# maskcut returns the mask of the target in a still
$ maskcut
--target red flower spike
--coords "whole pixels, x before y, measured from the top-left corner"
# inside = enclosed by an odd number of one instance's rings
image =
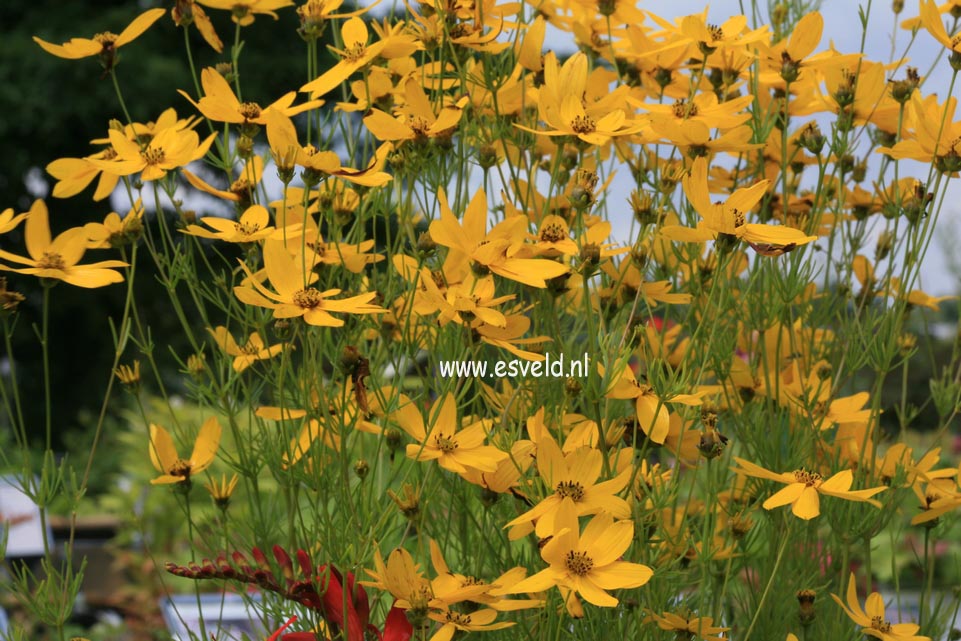
[[[307,552],[299,548],[296,553],[297,559],[301,569],[302,574],[309,579],[314,576],[314,569],[310,558]]]
[[[290,580],[294,580],[294,572],[291,558],[283,548],[278,545],[274,545],[272,550],[275,558],[281,568],[286,579]]]

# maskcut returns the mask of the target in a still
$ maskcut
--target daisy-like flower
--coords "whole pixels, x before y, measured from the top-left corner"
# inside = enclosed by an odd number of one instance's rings
[[[106,172],[121,176],[126,176],[141,172],[141,180],[146,182],[163,178],[168,172],[185,166],[192,162],[201,158],[206,154],[217,133],[213,133],[201,142],[197,133],[191,129],[182,129],[174,125],[157,133],[144,148],[121,132],[113,129],[109,133],[110,141],[116,153],[115,159],[90,159],[91,163]]]
[[[67,59],[78,59],[94,56],[99,56],[101,64],[107,72],[112,70],[118,61],[117,50],[121,47],[131,42],[141,35],[155,22],[165,14],[165,9],[155,8],[147,11],[138,16],[118,35],[111,32],[98,33],[91,38],[74,38],[60,45],[53,44],[34,36],[33,40],[43,49],[54,56]]]
[[[220,240],[233,243],[251,243],[272,237],[279,238],[290,237],[300,232],[299,225],[289,226],[284,230],[279,230],[270,224],[270,216],[266,208],[260,205],[251,205],[236,221],[216,216],[201,217],[199,221],[213,230],[213,232],[198,225],[188,225],[186,229],[180,230],[184,233],[204,238]]]
[[[703,392],[696,394],[679,394],[668,397],[662,397],[649,385],[640,383],[636,378],[631,368],[625,364],[604,395],[608,398],[619,399],[633,399],[639,426],[653,443],[663,444],[670,430],[670,412],[666,403],[679,403],[690,406],[700,405]]]
[[[615,495],[627,486],[633,470],[627,469],[613,479],[598,482],[603,468],[603,454],[598,450],[588,446],[579,447],[565,456],[556,442],[550,435],[545,434],[537,442],[536,464],[539,473],[546,486],[555,490],[527,512],[507,523],[505,527],[511,527],[510,538],[516,539],[530,532],[530,522],[535,522],[534,532],[542,539],[558,530],[557,520],[562,506],[568,502],[574,507],[576,516],[608,513],[619,519],[630,518],[630,507],[625,500]]]
[[[683,615],[676,613],[664,612],[660,615],[648,610],[649,614],[643,622],[655,622],[661,630],[674,631],[679,638],[692,639],[702,639],[706,641],[725,641],[725,637],[719,635],[731,628],[714,626],[712,617],[696,617],[689,613]]]
[[[33,275],[43,279],[60,280],[79,287],[95,288],[123,281],[123,275],[112,268],[128,266],[124,261],[111,260],[83,265],[79,263],[87,249],[88,241],[84,226],[70,229],[51,239],[47,208],[44,201],[37,199],[27,214],[24,236],[29,258],[16,255],[0,249],[0,259],[27,266],[18,268],[0,264],[0,270]]]
[[[429,612],[428,617],[432,620],[441,623],[441,627],[431,636],[430,641],[450,641],[457,631],[471,632],[476,631],[487,631],[503,629],[515,625],[514,622],[503,621],[499,622],[495,621],[498,612],[489,608],[476,610],[468,614],[450,610],[445,605],[440,608]]]
[[[186,28],[193,24],[205,40],[218,54],[223,52],[223,43],[217,34],[210,19],[202,9],[192,0],[175,0],[175,5],[171,10],[171,17],[177,26]]]
[[[326,94],[354,73],[379,57],[388,59],[407,56],[424,46],[413,36],[406,34],[391,34],[372,44],[368,44],[370,34],[364,21],[355,16],[347,20],[341,28],[343,50],[331,49],[342,58],[323,74],[300,88],[300,92],[308,92],[315,98]]]
[[[764,196],[769,185],[769,180],[763,180],[748,188],[736,189],[724,203],[712,203],[708,183],[708,164],[706,158],[700,157],[693,164],[690,175],[683,179],[683,188],[687,198],[701,218],[696,227],[692,228],[675,225],[667,225],[662,228],[662,235],[671,240],[687,242],[703,242],[714,239],[738,240],[742,239],[750,243],[772,247],[788,249],[816,240],[816,236],[806,235],[803,231],[782,225],[755,224],[746,222],[746,216]]]
[[[630,520],[616,521],[608,512],[594,516],[581,533],[573,500],[567,498],[561,505],[555,520],[555,534],[541,549],[541,555],[549,567],[514,585],[507,593],[524,593],[541,592],[555,585],[567,593],[565,600],[570,610],[576,594],[595,606],[615,607],[619,601],[609,594],[608,590],[640,587],[648,582],[653,574],[652,569],[644,565],[619,560],[629,548],[633,538],[634,526]]]
[[[900,623],[892,624],[885,619],[885,607],[883,598],[879,592],[873,592],[866,598],[864,608],[862,608],[858,599],[855,574],[849,576],[846,603],[833,593],[832,598],[857,625],[861,626],[863,634],[885,641],[930,641],[930,638],[918,635],[920,627],[913,623]]]
[[[263,109],[257,102],[240,102],[230,85],[215,68],[209,67],[202,70],[201,79],[204,94],[199,101],[194,101],[186,92],[179,90],[180,94],[193,104],[203,115],[213,121],[248,125],[266,125],[265,115],[268,110],[276,110],[287,116],[292,116],[323,105],[323,100],[309,101],[297,106],[292,106],[297,92],[289,92]]]
[[[230,11],[232,21],[241,26],[248,26],[254,22],[256,15],[268,15],[276,20],[278,17],[274,10],[294,5],[293,0],[195,0],[200,4],[210,8]]]
[[[144,209],[139,198],[123,218],[116,212],[109,212],[102,223],[87,223],[84,228],[88,239],[88,248],[95,249],[118,248],[135,242],[143,232],[143,223]]]
[[[394,149],[391,143],[385,143],[379,147],[365,169],[342,168],[339,156],[335,152],[317,150],[313,145],[301,146],[298,140],[296,129],[288,116],[278,110],[270,110],[265,115],[268,140],[279,174],[293,176],[295,165],[305,168],[305,177],[312,172],[319,180],[320,176],[332,175],[352,183],[370,187],[382,186],[392,179],[390,175],[382,170],[386,162],[387,155]]]
[[[287,344],[283,343],[267,346],[258,332],[251,333],[244,345],[240,346],[226,328],[222,326],[214,328],[208,328],[208,332],[212,335],[216,343],[227,355],[235,357],[232,365],[234,370],[239,373],[250,367],[256,361],[269,359],[280,353]]]
[[[217,417],[210,417],[202,426],[197,437],[189,459],[180,458],[171,436],[164,427],[154,424],[150,424],[150,435],[149,452],[152,464],[161,475],[151,480],[152,484],[188,483],[192,476],[207,469],[212,463],[218,450],[222,429]]]
[[[957,34],[952,37],[948,34],[943,22],[941,12],[934,0],[922,0],[920,4],[920,21],[924,28],[940,43],[948,49],[956,56],[961,56],[961,33]]]
[[[435,402],[431,412],[432,418],[429,431],[420,410],[414,403],[408,403],[391,415],[392,420],[418,442],[407,445],[407,456],[418,461],[436,460],[441,467],[461,475],[471,469],[487,472],[494,472],[499,462],[508,457],[507,453],[492,446],[483,444],[492,423],[490,419],[476,420],[463,427],[457,413],[456,401],[453,393],[448,393],[444,398]]]
[[[338,289],[332,289],[321,292],[310,285],[318,279],[318,274],[311,271],[305,274],[302,263],[285,248],[283,240],[266,240],[263,247],[263,257],[266,275],[275,291],[268,290],[245,264],[240,262],[248,277],[243,284],[234,288],[235,295],[244,303],[274,310],[274,318],[293,318],[302,317],[307,324],[318,326],[341,327],[345,322],[331,313],[370,314],[385,313],[385,309],[370,303],[378,294],[371,292],[341,299],[332,298],[342,291]]]
[[[821,474],[803,469],[778,474],[735,456],[734,461],[741,467],[733,468],[735,472],[749,476],[786,484],[784,488],[765,500],[763,507],[768,510],[790,504],[794,515],[804,520],[809,520],[820,515],[820,495],[830,496],[856,502],[866,502],[876,507],[881,508],[880,501],[869,498],[889,488],[881,487],[859,490],[850,490],[853,480],[853,473],[850,469],[841,471],[825,480]]]
[[[461,118],[464,106],[468,103],[470,97],[464,96],[456,102],[445,106],[436,114],[418,79],[409,77],[405,85],[404,93],[406,101],[404,106],[393,116],[379,109],[372,109],[362,122],[377,139],[386,141],[423,140],[446,135],[457,125]]]

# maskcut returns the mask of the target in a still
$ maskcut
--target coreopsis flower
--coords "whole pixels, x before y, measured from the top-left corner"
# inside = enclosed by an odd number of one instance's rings
[[[248,277],[243,284],[234,288],[235,295],[244,303],[274,310],[274,319],[302,317],[307,324],[318,326],[341,327],[345,322],[331,313],[366,314],[378,314],[387,311],[371,302],[376,296],[376,291],[342,299],[331,298],[342,291],[336,288],[321,292],[310,285],[319,277],[313,270],[305,274],[302,263],[285,248],[283,240],[268,240],[264,242],[263,255],[266,276],[275,291],[268,290],[244,263],[240,263]]]
[[[915,92],[908,107],[913,119],[915,127],[912,138],[899,141],[892,147],[881,147],[877,151],[896,159],[911,159],[928,163],[933,162],[939,171],[946,173],[961,171],[961,120],[954,120],[957,104],[956,97],[949,97],[943,104],[939,103],[937,95],[933,94],[924,98]]]
[[[513,313],[505,316],[506,323],[503,327],[476,320],[472,328],[478,335],[482,342],[504,349],[517,356],[526,360],[539,361],[545,360],[543,354],[523,349],[520,346],[540,346],[552,340],[549,336],[538,336],[523,338],[524,334],[529,330],[531,323],[530,317],[521,314]]]
[[[874,592],[868,595],[862,609],[857,594],[857,582],[855,576],[852,572],[848,580],[846,603],[834,594],[830,596],[838,604],[849,618],[862,628],[861,633],[885,641],[930,641],[930,637],[918,636],[919,626],[912,623],[900,623],[892,624],[886,620],[884,599],[880,593]]]
[[[46,169],[49,174],[57,180],[53,187],[52,194],[55,198],[69,198],[83,191],[93,180],[99,176],[98,184],[93,197],[94,202],[105,199],[113,193],[121,176],[91,161],[96,160],[104,160],[108,161],[116,158],[116,152],[110,147],[91,156],[83,158],[61,158],[53,161],[47,165]]]
[[[323,100],[309,101],[293,107],[297,92],[291,91],[266,107],[262,107],[256,102],[240,101],[227,81],[214,67],[207,67],[201,71],[201,81],[204,95],[197,101],[184,91],[178,90],[180,94],[193,104],[204,116],[213,121],[246,125],[266,125],[265,113],[270,110],[275,110],[289,117],[323,105]]]
[[[448,135],[461,119],[464,107],[470,99],[465,95],[455,102],[443,106],[436,114],[418,79],[409,77],[404,87],[405,104],[393,116],[375,108],[370,110],[363,121],[368,130],[378,139],[384,141],[424,140]]]
[[[603,145],[609,142],[612,138],[634,134],[641,130],[643,124],[629,120],[623,109],[613,109],[599,118],[588,113],[580,96],[573,94],[566,94],[558,105],[547,101],[541,108],[541,115],[549,130],[534,129],[515,123],[514,126],[525,131],[546,136],[574,136],[584,142],[594,145]]]
[[[479,609],[467,614],[457,611],[451,610],[444,604],[439,608],[428,612],[428,619],[441,623],[441,627],[430,637],[430,641],[451,641],[455,633],[459,631],[466,632],[487,631],[503,629],[515,625],[515,623],[507,621],[496,622],[497,611],[489,608]]]
[[[309,92],[313,98],[324,95],[345,80],[352,74],[380,57],[388,59],[404,57],[424,47],[414,36],[407,34],[391,34],[369,45],[369,31],[363,20],[355,16],[347,20],[341,28],[341,36],[344,50],[331,49],[342,58],[332,67],[317,78],[301,87],[300,92]]]
[[[487,231],[487,198],[483,189],[478,189],[465,210],[462,222],[458,221],[448,203],[444,189],[439,189],[438,200],[440,207],[440,219],[432,222],[429,229],[432,239],[438,244],[451,248],[444,268],[456,272],[459,266],[468,264],[478,276],[491,272],[500,276],[539,288],[546,288],[548,280],[569,272],[569,266],[548,259],[523,257],[520,251],[523,240],[528,234],[528,218],[521,216],[508,217]]]
[[[689,639],[702,639],[706,641],[725,641],[726,637],[719,636],[731,628],[714,626],[713,617],[696,617],[691,613],[682,614],[664,611],[661,615],[649,610],[644,622],[655,622],[660,629],[668,631],[674,631],[678,637]]]
[[[29,258],[16,255],[0,249],[0,259],[27,266],[15,268],[0,263],[0,270],[33,275],[43,279],[60,280],[73,285],[86,288],[95,288],[123,281],[123,275],[112,268],[128,266],[124,261],[111,260],[88,264],[79,264],[87,248],[87,234],[84,227],[71,228],[51,239],[47,208],[43,200],[38,199],[33,203],[26,219],[24,236]]]
[[[232,367],[238,373],[242,372],[258,361],[272,358],[281,352],[287,344],[281,343],[267,346],[258,332],[252,332],[243,346],[238,343],[225,327],[219,326],[215,328],[208,328],[208,332],[212,335],[217,345],[229,356],[234,356]]]
[[[143,222],[144,210],[142,202],[139,198],[132,208],[122,218],[115,212],[109,212],[102,223],[87,223],[84,228],[88,239],[88,248],[93,249],[119,248],[137,241],[143,231]]]
[[[803,231],[782,225],[766,225],[746,222],[746,216],[765,195],[770,181],[764,180],[749,187],[735,190],[725,202],[716,204],[711,202],[708,180],[708,164],[706,158],[698,158],[693,164],[690,175],[683,179],[684,193],[701,218],[696,227],[692,228],[666,224],[661,231],[663,236],[671,240],[690,242],[702,242],[713,239],[742,239],[750,243],[785,249],[792,248],[816,240],[816,236],[806,235]]]
[[[342,168],[339,156],[335,152],[318,150],[312,145],[303,147],[299,144],[296,129],[288,116],[276,110],[270,110],[265,115],[268,141],[279,172],[283,175],[292,176],[295,165],[305,168],[305,178],[311,178],[307,174],[312,171],[316,180],[325,175],[332,175],[352,183],[370,187],[382,186],[391,180],[391,176],[382,170],[387,156],[394,149],[390,143],[386,143],[378,148],[367,167],[363,169]]]
[[[569,610],[573,608],[572,598],[576,595],[599,607],[615,607],[619,601],[609,594],[607,590],[635,588],[646,584],[653,575],[652,569],[644,565],[619,560],[631,545],[635,526],[631,520],[614,520],[610,513],[604,512],[593,517],[581,533],[576,508],[572,499],[566,497],[559,508],[555,520],[554,536],[541,549],[541,555],[549,567],[514,585],[507,593],[523,593],[540,592],[554,586],[569,591],[565,598]]]
[[[165,9],[156,8],[145,11],[136,18],[118,35],[108,31],[94,35],[92,39],[84,38],[74,38],[60,45],[53,44],[34,36],[33,40],[47,52],[58,57],[68,59],[78,59],[93,56],[99,56],[101,64],[106,71],[111,71],[118,62],[117,50],[140,36],[165,13]]]
[[[110,141],[116,154],[114,159],[89,160],[97,167],[107,172],[121,176],[127,176],[140,172],[142,181],[146,182],[163,178],[170,171],[183,167],[205,155],[217,134],[213,133],[201,142],[197,133],[191,129],[183,129],[176,126],[171,126],[157,133],[145,147],[125,136],[122,132],[112,129],[109,133]]]
[[[807,521],[820,514],[820,495],[828,496],[856,502],[866,502],[876,507],[881,508],[880,501],[869,498],[889,488],[881,487],[859,490],[850,490],[853,480],[853,473],[850,469],[841,471],[824,480],[820,473],[802,469],[778,474],[735,456],[734,461],[741,467],[735,468],[735,472],[749,476],[786,484],[784,488],[765,500],[762,506],[768,510],[790,504],[794,515]]]
[[[414,403],[408,403],[390,415],[391,419],[419,443],[407,444],[407,456],[418,461],[436,460],[441,467],[461,475],[470,469],[486,472],[496,471],[499,462],[508,457],[507,453],[484,443],[492,425],[491,419],[479,419],[464,425],[458,417],[456,400],[452,392],[436,401],[431,410],[430,429],[428,430],[420,409]]]
[[[961,55],[961,34],[950,36],[945,28],[941,13],[937,5],[934,0],[921,0],[920,5],[920,22],[926,31],[945,47],[957,55]]]
[[[543,499],[530,510],[507,523],[505,527],[511,528],[509,535],[513,541],[531,531],[527,524],[534,523],[534,532],[542,539],[560,530],[557,522],[562,506],[569,502],[575,511],[575,517],[604,513],[608,513],[619,519],[630,518],[630,508],[626,500],[615,495],[626,487],[632,474],[632,469],[626,469],[613,478],[598,483],[603,467],[603,456],[600,450],[587,446],[580,447],[565,455],[552,437],[545,433],[537,442],[536,462],[538,471],[545,485],[553,490],[552,494]]]
[[[149,452],[152,463],[161,476],[151,480],[152,484],[188,483],[191,477],[205,470],[212,464],[218,450],[221,436],[221,426],[215,415],[204,422],[195,441],[191,456],[187,459],[180,458],[171,436],[164,427],[154,424],[150,424],[150,435]]]
[[[700,13],[676,19],[676,24],[672,24],[648,11],[650,17],[669,34],[676,38],[662,48],[669,49],[686,46],[692,43],[697,46],[704,55],[709,56],[716,51],[731,48],[735,49],[754,44],[764,43],[771,37],[768,25],[748,31],[747,27],[748,21],[746,16],[742,15],[733,16],[720,25],[708,24],[707,19],[707,9]]]
[[[212,230],[208,230],[199,225],[191,224],[181,231],[186,234],[233,243],[253,243],[269,238],[289,238],[300,232],[299,226],[289,226],[284,229],[280,230],[270,224],[270,216],[266,208],[260,205],[251,205],[236,221],[216,216],[206,216],[198,220]]]
[[[175,5],[171,10],[171,16],[176,26],[185,28],[192,24],[196,26],[205,41],[218,53],[223,53],[223,43],[219,37],[210,19],[203,10],[196,4],[195,0],[175,0]]]
[[[385,563],[379,549],[375,549],[374,561],[375,570],[364,569],[372,580],[361,581],[360,584],[369,587],[373,587],[389,593],[395,598],[395,607],[425,615],[429,607],[436,607],[441,604],[433,598],[429,580],[424,576],[419,565],[415,563],[409,552],[403,548],[397,548],[392,551]]]
[[[248,26],[254,22],[256,15],[267,15],[273,18],[279,19],[274,10],[294,5],[293,0],[194,0],[198,3],[210,8],[230,11],[232,21],[241,26]]]
[[[640,383],[635,376],[632,369],[625,364],[614,376],[604,397],[615,399],[633,399],[638,425],[652,442],[663,445],[670,430],[670,412],[667,403],[679,403],[690,406],[701,405],[704,391],[693,394],[678,394],[662,397],[649,385]]]

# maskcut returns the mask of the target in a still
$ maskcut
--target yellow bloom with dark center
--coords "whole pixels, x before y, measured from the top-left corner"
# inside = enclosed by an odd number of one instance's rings
[[[486,472],[496,472],[498,463],[508,457],[507,453],[484,443],[492,424],[490,419],[475,420],[466,425],[458,418],[456,401],[452,392],[435,402],[430,412],[431,416],[429,430],[420,409],[413,403],[408,403],[391,415],[391,419],[418,442],[407,445],[407,456],[418,461],[436,460],[442,468],[460,474],[465,473],[470,469]]]
[[[543,539],[557,532],[560,527],[557,522],[562,505],[567,501],[571,503],[577,517],[602,513],[608,513],[619,519],[630,518],[630,507],[626,500],[615,495],[626,487],[632,474],[632,469],[626,469],[612,479],[598,482],[603,468],[603,455],[599,450],[588,446],[579,447],[565,455],[552,437],[545,433],[537,442],[536,462],[538,471],[544,484],[554,492],[542,500],[530,510],[504,525],[512,529],[509,534],[512,541],[530,532],[529,524],[533,522],[535,534]]]
[[[228,506],[239,479],[238,474],[234,474],[228,479],[225,473],[219,481],[213,478],[204,485],[216,505],[224,509]]]
[[[379,549],[375,550],[374,562],[375,570],[364,569],[372,580],[360,581],[360,585],[371,587],[390,593],[396,600],[395,606],[424,615],[430,607],[435,607],[441,604],[434,600],[430,583],[423,574],[419,565],[415,563],[409,552],[401,547],[392,551],[385,563]]]
[[[441,627],[431,636],[429,641],[451,641],[455,633],[459,631],[463,632],[486,631],[503,629],[516,624],[508,621],[496,622],[497,611],[489,608],[481,609],[466,613],[450,610],[445,605],[436,610],[431,610],[428,615],[431,620],[441,623]]]
[[[208,328],[208,332],[212,335],[217,345],[228,355],[234,357],[232,367],[238,373],[242,372],[258,361],[272,358],[281,352],[287,344],[281,343],[270,346],[266,345],[258,332],[251,333],[244,345],[238,344],[234,338],[225,327],[219,326],[215,328]]]
[[[295,5],[293,0],[195,0],[200,4],[210,8],[230,11],[232,21],[241,26],[248,26],[254,22],[256,15],[267,15],[278,20],[275,10]]]
[[[619,601],[609,594],[608,590],[636,588],[645,585],[654,573],[648,566],[619,560],[629,548],[633,539],[634,525],[630,520],[615,521],[611,514],[605,512],[593,517],[581,533],[576,508],[571,498],[566,498],[559,507],[555,523],[555,534],[541,549],[541,555],[550,567],[514,585],[508,593],[524,593],[541,592],[555,586],[569,590],[566,600],[570,609],[573,596],[578,595],[590,603],[602,607],[615,607]]]
[[[450,208],[444,190],[440,188],[438,195],[441,215],[439,220],[432,221],[429,229],[432,239],[438,244],[451,248],[444,269],[456,273],[461,266],[468,265],[478,276],[491,272],[503,277],[536,287],[545,288],[548,280],[569,272],[569,266],[551,260],[522,257],[523,242],[528,234],[529,220],[523,216],[511,216],[496,225],[490,231],[486,231],[488,211],[486,193],[479,188],[463,213],[463,222],[459,221]],[[528,255],[534,251],[530,247]]]
[[[804,520],[809,520],[820,515],[820,495],[828,496],[856,502],[866,502],[876,507],[881,508],[880,501],[869,498],[889,488],[881,487],[859,490],[850,490],[853,483],[853,471],[844,469],[825,480],[820,473],[803,469],[782,473],[775,473],[743,459],[735,457],[735,461],[740,467],[734,468],[735,472],[756,478],[774,481],[787,486],[766,499],[762,506],[767,510],[791,504],[794,515]]]
[[[122,218],[117,212],[109,212],[102,223],[87,223],[84,228],[88,239],[88,248],[97,249],[118,248],[135,242],[143,232],[143,222],[144,210],[142,202],[139,198],[132,208]]]
[[[165,14],[165,9],[155,8],[147,11],[138,16],[118,35],[111,32],[104,32],[97,34],[90,39],[86,38],[74,38],[60,45],[53,44],[34,36],[33,40],[43,49],[54,56],[67,59],[78,59],[99,55],[102,66],[109,71],[117,64],[117,49],[131,42],[141,35],[157,20]]]
[[[195,441],[191,455],[186,460],[180,457],[170,434],[160,425],[150,424],[150,435],[149,452],[152,463],[161,476],[151,480],[151,484],[168,484],[189,482],[191,476],[203,471],[212,464],[219,446],[221,434],[221,427],[216,417],[211,417],[203,424]]]
[[[200,218],[200,222],[212,229],[212,231],[198,225],[188,225],[186,229],[180,230],[184,233],[204,238],[220,240],[233,243],[251,243],[270,238],[290,238],[300,233],[300,226],[290,226],[280,231],[270,223],[270,216],[266,208],[260,205],[252,205],[236,221],[221,217],[209,216]]]
[[[266,113],[267,135],[272,154],[279,172],[292,172],[296,166],[324,175],[336,176],[348,182],[371,187],[382,186],[393,178],[383,170],[388,154],[394,149],[390,143],[385,143],[378,148],[365,169],[342,168],[339,156],[333,151],[320,151],[311,145],[304,147],[300,145],[295,127],[289,117],[279,111],[272,110]]]
[[[658,444],[663,444],[670,430],[670,412],[667,403],[679,403],[690,406],[701,405],[704,391],[693,394],[677,394],[669,396],[661,396],[650,385],[639,382],[629,366],[624,365],[611,383],[604,397],[615,399],[633,399],[639,426],[651,441]]]
[[[731,629],[730,628],[714,626],[713,617],[696,617],[689,613],[681,614],[670,612],[664,612],[660,615],[648,610],[649,614],[643,622],[655,622],[661,630],[674,631],[679,638],[692,639],[701,639],[705,641],[725,641],[725,637],[719,635]]]
[[[385,141],[420,140],[446,135],[457,125],[461,118],[464,107],[470,99],[466,96],[450,104],[445,105],[436,113],[419,81],[410,77],[405,84],[404,94],[406,102],[393,116],[379,109],[372,109],[362,122],[377,139]]]
[[[121,176],[131,175],[140,172],[142,181],[146,182],[163,178],[168,172],[185,166],[192,162],[201,158],[206,154],[216,135],[212,134],[201,142],[197,133],[190,129],[181,129],[173,125],[157,133],[145,147],[127,138],[122,132],[112,129],[109,133],[110,141],[117,156],[113,159],[89,160],[97,167],[107,172]]]
[[[961,33],[956,33],[953,37],[948,34],[943,22],[941,12],[934,0],[921,0],[920,7],[920,21],[924,28],[940,43],[945,47],[956,54],[961,54]]]
[[[919,626],[912,623],[900,623],[892,624],[886,620],[886,611],[883,597],[880,593],[874,592],[868,595],[862,609],[857,594],[857,583],[855,575],[851,573],[848,582],[846,604],[835,593],[830,596],[842,609],[849,618],[862,628],[861,633],[885,641],[930,641],[930,637],[918,636]]]
[[[126,267],[127,263],[115,260],[102,261],[90,264],[79,264],[87,248],[88,241],[85,227],[70,228],[55,238],[51,238],[47,208],[44,201],[38,199],[33,204],[27,216],[24,235],[29,258],[16,255],[0,249],[0,259],[27,266],[18,268],[0,264],[0,270],[33,275],[43,279],[60,280],[79,287],[95,288],[123,281],[123,276],[112,268]]]
[[[698,158],[693,164],[690,175],[683,179],[683,188],[688,200],[701,218],[695,229],[671,224],[661,229],[662,236],[671,240],[687,242],[704,242],[712,239],[727,238],[742,239],[748,242],[783,248],[801,245],[816,240],[816,236],[806,235],[803,231],[782,225],[768,225],[747,222],[747,216],[764,196],[770,183],[766,179],[747,188],[737,189],[722,203],[711,203],[708,180],[708,164],[706,159]]]
[[[317,78],[301,87],[300,92],[308,92],[315,98],[326,94],[353,74],[379,57],[389,59],[407,56],[424,47],[414,36],[406,34],[391,34],[373,43],[368,44],[370,33],[364,21],[355,16],[347,20],[341,28],[342,50],[330,48],[341,58],[336,64]]]
[[[240,102],[230,85],[214,67],[207,67],[201,71],[201,79],[204,95],[197,101],[184,91],[179,90],[180,94],[193,104],[204,116],[214,121],[241,124],[252,124],[266,125],[265,115],[268,110],[275,110],[287,116],[292,116],[323,105],[323,100],[309,101],[297,106],[292,106],[297,92],[291,91],[266,107],[262,107],[255,102]]]
[[[320,291],[310,285],[318,279],[318,274],[312,271],[305,273],[303,263],[287,251],[283,240],[268,240],[264,242],[263,255],[266,276],[275,291],[268,290],[245,264],[240,264],[248,277],[243,284],[234,288],[235,295],[244,303],[272,309],[275,319],[302,317],[307,324],[318,326],[341,327],[345,323],[331,313],[376,314],[387,312],[384,308],[370,303],[377,295],[375,291],[347,298],[338,299],[332,298],[342,292],[338,289]]]

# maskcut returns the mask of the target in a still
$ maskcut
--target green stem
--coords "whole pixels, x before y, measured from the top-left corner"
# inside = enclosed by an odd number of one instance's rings
[[[771,572],[763,593],[752,618],[751,622],[745,635],[742,641],[749,641],[750,637],[762,611],[770,592],[775,579],[778,575],[778,571],[789,537],[785,533],[778,551],[774,566]]]
[[[128,110],[122,95],[116,75],[115,70],[111,68],[110,74],[113,85],[127,124],[132,124],[133,121]]]

